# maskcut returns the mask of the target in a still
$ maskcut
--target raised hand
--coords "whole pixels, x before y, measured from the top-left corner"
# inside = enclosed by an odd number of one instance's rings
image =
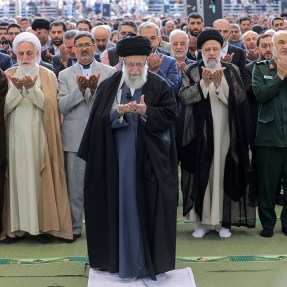
[[[88,80],[85,76],[81,75],[77,75],[77,83],[79,88],[81,92],[86,92],[84,91],[88,88],[89,84],[89,78]]]
[[[212,80],[212,72],[206,68],[202,66],[201,69],[202,67],[202,78],[206,87],[207,87],[211,84]]]
[[[7,73],[7,77],[10,79],[13,84],[17,89],[21,89],[23,86],[22,79],[15,77],[14,78],[11,74]]]
[[[177,63],[178,69],[180,72],[183,72],[184,68],[185,68],[186,64],[185,62],[180,62],[182,63]]]
[[[140,99],[140,103],[138,104],[134,101],[130,103],[129,102],[130,108],[130,110],[135,113],[137,113],[144,117],[146,117],[146,113],[147,107],[144,100],[144,95],[142,95]]]
[[[128,104],[119,104],[116,109],[117,111],[118,117],[120,117],[124,115],[126,113],[131,111],[130,109],[130,105]]]
[[[155,53],[151,54],[148,58],[147,61],[149,69],[149,70],[155,73],[157,73],[159,71],[162,61],[163,63],[164,57],[165,56],[160,57],[156,54]]]
[[[226,54],[223,58],[222,56],[222,61],[229,62],[229,63],[233,61],[232,60],[234,55],[234,53],[230,54]]]
[[[98,85],[98,82],[100,77],[100,73],[96,74],[98,75],[92,75],[89,77],[88,84],[88,89],[89,87],[91,91],[95,91]]]
[[[226,69],[225,67],[222,67],[218,69],[213,72],[212,76],[212,80],[216,88],[218,88],[220,86],[221,82],[224,72],[225,68]]]
[[[277,74],[280,78],[282,80],[286,77],[287,73],[287,58],[280,58],[278,59],[277,68]]]
[[[24,86],[26,89],[30,89],[30,88],[34,87],[35,84],[37,79],[37,76],[36,76],[33,78],[32,78],[29,76],[24,76],[22,79],[23,88]]]

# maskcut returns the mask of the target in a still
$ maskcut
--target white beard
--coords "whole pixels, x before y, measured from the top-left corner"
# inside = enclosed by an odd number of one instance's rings
[[[34,72],[36,65],[37,61],[36,57],[30,64],[23,64],[21,63],[23,62],[19,61],[18,60],[19,66],[25,76],[30,76]]]
[[[124,62],[123,64],[122,71],[123,75],[123,79],[127,86],[132,89],[138,89],[142,88],[145,83],[146,83],[147,79],[148,66],[146,63],[143,70],[142,71],[138,71],[138,75],[136,76],[132,76],[127,72]]]
[[[220,54],[215,60],[216,61],[210,61],[202,55],[202,57],[205,67],[209,69],[214,69],[220,66],[220,63],[221,58]]]

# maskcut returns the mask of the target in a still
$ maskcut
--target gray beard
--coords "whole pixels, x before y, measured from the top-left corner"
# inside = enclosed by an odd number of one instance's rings
[[[216,67],[220,65],[220,61],[221,57],[220,55],[218,58],[217,57],[215,61],[209,62],[208,62],[207,58],[205,58],[202,54],[202,57],[205,67],[211,69],[218,68]]]
[[[35,69],[36,65],[36,61],[34,62],[29,65],[24,65],[19,62],[19,66],[21,70],[25,76],[29,76],[32,75]]]
[[[143,87],[147,80],[147,75],[148,67],[146,63],[144,69],[144,70],[140,72],[140,75],[138,76],[134,76],[134,77],[129,75],[124,64],[123,63],[122,71],[123,75],[123,79],[127,86],[132,89],[139,89]]]

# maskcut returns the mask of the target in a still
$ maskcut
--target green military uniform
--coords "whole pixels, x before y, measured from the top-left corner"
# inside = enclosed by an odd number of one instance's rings
[[[252,82],[254,93],[258,101],[259,109],[257,130],[255,143],[257,151],[258,187],[259,196],[258,197],[258,208],[259,216],[263,229],[273,230],[277,219],[275,211],[275,202],[278,185],[283,175],[284,190],[287,190],[287,79],[281,80],[277,74],[277,66],[273,59],[270,60],[257,62],[253,69]],[[281,217],[282,229],[287,230],[287,192],[283,199],[284,202]]]

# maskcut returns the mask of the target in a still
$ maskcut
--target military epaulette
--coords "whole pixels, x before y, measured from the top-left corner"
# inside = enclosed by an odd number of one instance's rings
[[[257,60],[256,65],[263,65],[268,64],[268,60],[260,60],[262,61],[258,61]]]

